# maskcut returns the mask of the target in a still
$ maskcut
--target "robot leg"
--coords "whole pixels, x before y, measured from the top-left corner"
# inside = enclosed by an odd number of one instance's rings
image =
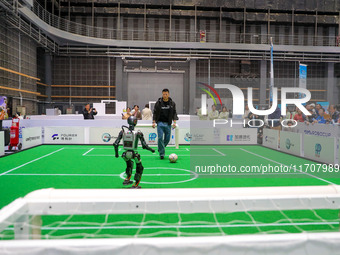
[[[131,187],[135,188],[139,188],[140,187],[139,184],[141,180],[142,175],[144,167],[142,165],[140,155],[137,153],[136,153],[134,158],[136,163],[136,172],[134,178],[135,182],[133,186]]]
[[[126,177],[124,181],[123,180],[123,185],[128,185],[133,183],[134,182],[130,180],[132,175],[133,164],[132,160],[126,157],[126,152],[124,152],[122,156],[123,158],[126,162]]]

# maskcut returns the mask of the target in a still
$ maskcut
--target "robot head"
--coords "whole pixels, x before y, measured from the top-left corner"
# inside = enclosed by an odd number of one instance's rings
[[[137,118],[135,116],[131,116],[127,119],[130,129],[132,129],[132,131],[137,124]]]

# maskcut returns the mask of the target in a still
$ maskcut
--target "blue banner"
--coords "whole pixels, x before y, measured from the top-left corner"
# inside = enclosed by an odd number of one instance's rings
[[[299,66],[299,87],[304,88],[306,88],[307,78],[307,65],[301,64]]]
[[[307,65],[303,64],[299,64],[299,87],[301,88],[305,88],[306,90],[307,86]],[[299,94],[299,98],[302,98],[302,94],[300,92]]]

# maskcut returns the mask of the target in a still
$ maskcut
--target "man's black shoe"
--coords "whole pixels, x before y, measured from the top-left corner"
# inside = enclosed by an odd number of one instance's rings
[[[164,156],[160,156],[160,159],[164,159]]]

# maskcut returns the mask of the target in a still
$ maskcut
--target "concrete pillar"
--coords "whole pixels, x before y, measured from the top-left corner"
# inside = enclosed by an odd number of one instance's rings
[[[190,32],[189,30],[190,36],[190,42],[195,42],[196,34],[194,34],[198,31],[195,31],[195,19],[191,18],[190,21]]]
[[[45,68],[45,81],[48,86],[47,88],[46,86],[46,94],[48,97],[47,101],[50,103],[51,101],[51,94],[52,76],[52,56],[50,52],[45,52],[44,56]]]
[[[279,38],[279,44],[282,45],[286,45],[287,43],[285,41],[286,36],[285,33],[285,27],[283,26],[279,26],[279,36],[278,34]]]
[[[190,88],[189,79],[189,63],[188,66],[184,67],[185,72],[183,76],[183,106],[182,113],[185,114],[189,114],[190,104],[190,97],[189,92]]]
[[[127,20],[127,31],[131,31],[127,33],[128,32],[124,31],[125,34],[123,34],[127,37],[124,39],[131,40],[136,40],[136,38],[134,38],[134,29],[133,24],[134,26],[134,20],[131,18]]]
[[[304,27],[300,26],[298,29],[298,36],[297,34],[298,38],[298,45],[304,45],[304,35],[305,37],[304,32]]]
[[[117,57],[116,60],[116,73],[115,77],[116,95],[116,100],[122,101],[123,99],[123,63],[122,58]]]
[[[334,73],[334,63],[328,63],[326,64],[327,72],[327,87],[326,85],[327,91],[327,101],[331,104],[338,104],[339,98],[339,93],[338,89],[336,85],[336,81]]]
[[[267,28],[267,25],[261,25],[261,38],[260,43],[262,44],[266,44],[267,42],[267,36],[268,38],[267,34],[268,32]]]
[[[267,61],[265,60],[261,60],[260,67],[260,104],[266,104],[266,97],[267,79]]]
[[[232,23],[230,23],[230,41],[228,42],[233,43],[239,43],[239,36],[241,35],[237,34],[235,33],[237,33],[236,30],[236,25]]]
[[[195,114],[195,106],[194,104],[196,92],[196,60],[190,60],[189,69],[189,114]]]
[[[336,38],[336,31],[334,27],[329,27],[328,29],[329,31],[329,35],[328,33],[329,38],[328,40],[330,41],[326,42],[329,44],[324,46],[335,46],[336,41],[335,36]]]

